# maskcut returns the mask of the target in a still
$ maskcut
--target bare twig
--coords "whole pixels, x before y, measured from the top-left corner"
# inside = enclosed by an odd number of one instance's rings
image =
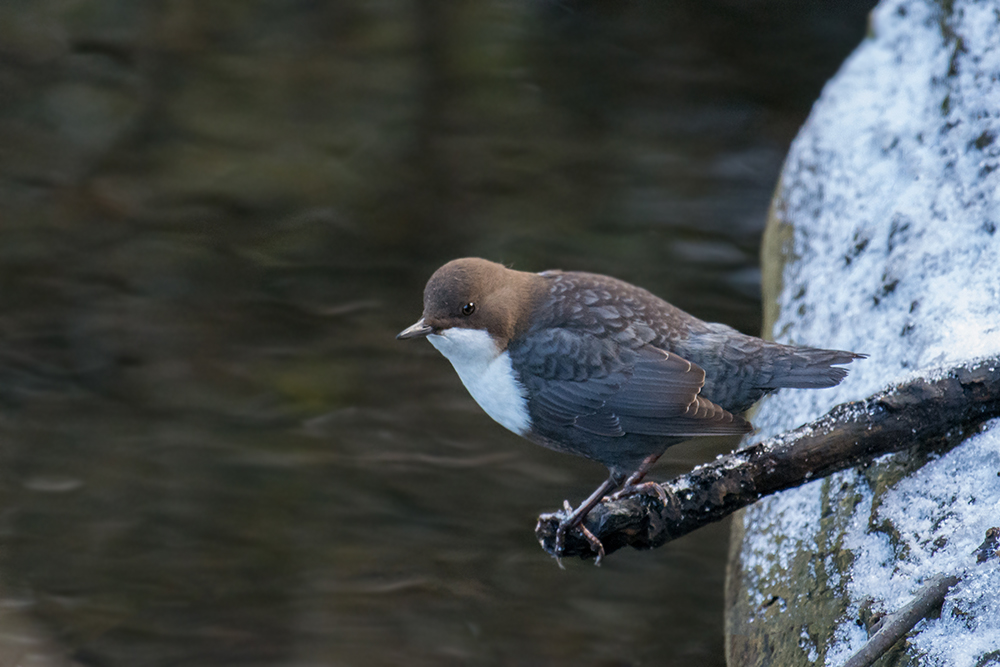
[[[872,628],[873,632],[868,642],[845,662],[843,667],[868,667],[886,653],[922,619],[941,606],[948,591],[960,581],[961,577],[941,574],[932,578],[919,589],[910,603],[882,620]],[[997,549],[1000,538],[1000,527],[992,527],[986,531],[984,542],[971,554],[977,556],[977,564],[981,564],[992,558],[1000,557],[1000,553]]]
[[[844,663],[844,667],[869,667],[903,637],[921,620],[934,610],[940,607],[949,589],[959,582],[959,577],[941,574],[932,578],[918,590],[913,600],[902,608],[887,617],[881,622],[877,631],[862,648]]]
[[[711,522],[717,521],[769,494],[800,485],[888,454],[972,430],[987,420],[1000,415],[1000,359],[990,359],[968,366],[957,367],[932,379],[918,379],[893,387],[862,401],[837,406],[820,420],[721,458],[663,484],[670,501],[665,504],[653,496],[636,496],[601,503],[591,511],[583,525],[601,541],[608,554],[626,545],[641,549],[658,547]],[[567,536],[563,556],[593,557],[591,545],[575,530]],[[558,518],[549,517],[538,521],[536,535],[543,547],[552,554]]]

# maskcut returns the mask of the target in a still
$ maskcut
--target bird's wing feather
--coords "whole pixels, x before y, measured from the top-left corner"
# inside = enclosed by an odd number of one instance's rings
[[[748,422],[698,395],[706,376],[702,369],[677,355],[648,345],[635,349],[625,348],[612,341],[595,338],[580,332],[559,328],[542,331],[510,352],[518,361],[522,380],[529,388],[529,403],[534,418],[549,427],[568,427],[607,437],[621,437],[628,433],[656,436],[680,436],[741,434],[751,430]]]

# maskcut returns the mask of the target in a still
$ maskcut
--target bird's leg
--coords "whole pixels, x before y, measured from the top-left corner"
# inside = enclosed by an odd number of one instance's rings
[[[637,470],[631,474],[619,490],[610,496],[610,500],[616,500],[633,495],[641,494],[646,495],[656,495],[666,506],[668,502],[667,492],[661,485],[654,482],[645,482],[641,481],[662,454],[652,454],[644,459]]]
[[[559,524],[556,531],[554,551],[557,558],[563,554],[566,533],[573,528],[579,528],[581,532],[596,554],[595,564],[599,564],[604,555],[604,547],[598,538],[582,524],[588,513],[612,490],[621,484],[622,475],[613,473],[610,477],[604,482],[582,503],[575,509],[571,509],[568,500],[564,502],[564,513],[560,515],[542,515],[542,519],[559,518]]]

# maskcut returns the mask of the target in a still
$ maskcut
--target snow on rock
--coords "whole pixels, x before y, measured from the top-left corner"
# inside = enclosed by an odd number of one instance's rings
[[[753,419],[761,439],[816,419],[835,404],[865,397],[912,374],[1000,352],[1000,0],[933,2],[926,0],[885,0],[872,12],[871,33],[827,86],[790,150],[774,202],[764,247],[778,271],[765,266],[765,297],[775,300],[767,313],[776,340],[867,353],[871,358],[853,363],[846,382],[822,392],[785,390],[764,400]],[[910,637],[906,655],[898,664],[968,666],[1000,665],[1000,562],[977,565],[971,553],[989,528],[1000,524],[1000,423],[938,457],[933,453],[886,456],[867,469],[845,472],[756,503],[737,522],[729,595],[728,646],[730,665],[773,664],[839,665],[866,641],[868,618],[904,606],[924,580],[940,573],[965,573],[963,581],[949,594],[940,618],[924,620]]]

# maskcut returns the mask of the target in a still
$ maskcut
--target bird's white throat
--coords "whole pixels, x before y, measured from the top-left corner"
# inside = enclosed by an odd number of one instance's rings
[[[450,361],[470,394],[489,416],[506,428],[522,436],[530,429],[530,420],[524,389],[512,367],[509,353],[505,350],[501,353],[489,333],[484,330],[452,327],[427,336],[429,342]]]

